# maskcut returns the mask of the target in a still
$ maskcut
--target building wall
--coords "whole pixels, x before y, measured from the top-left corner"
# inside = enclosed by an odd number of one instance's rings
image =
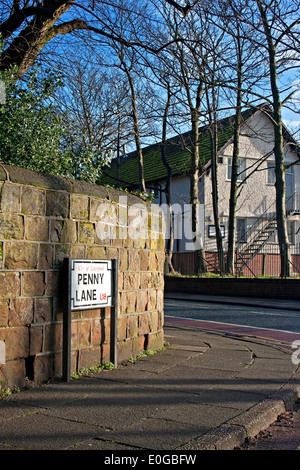
[[[262,113],[258,112],[252,117],[242,129],[240,140],[240,157],[246,159],[246,174],[249,175],[256,167],[257,169],[238,189],[238,195],[236,212],[237,218],[246,218],[247,230],[268,208],[271,212],[275,211],[275,186],[268,184],[268,179],[267,162],[270,161],[274,162],[274,156],[272,152],[274,145],[274,134],[271,121]],[[230,181],[227,176],[228,157],[232,157],[233,147],[233,143],[229,142],[220,152],[223,162],[218,164],[218,183],[220,224],[225,226],[224,250],[227,248],[228,221],[229,213]],[[214,224],[213,217],[211,174],[209,173],[205,178],[205,246],[207,251],[216,251],[216,242],[214,238],[208,238],[209,225]],[[288,188],[286,190],[299,193],[300,169],[299,165],[293,166],[295,186],[294,189]],[[285,162],[293,162],[298,156],[286,147]],[[257,168],[260,159],[270,153],[267,159]],[[299,225],[298,217],[296,219],[295,232],[297,232]],[[296,244],[300,242],[299,233],[295,240]]]
[[[94,259],[118,259],[119,270],[118,281],[118,363],[128,359],[145,349],[157,349],[163,346],[163,289],[164,239],[165,227],[161,215],[151,212],[150,206],[135,196],[98,186],[39,173],[19,168],[0,165],[0,281],[0,383],[10,386],[24,386],[26,376],[38,383],[62,373],[63,326],[62,321],[66,293],[63,266],[65,258]],[[110,308],[72,312],[71,367],[72,372],[110,360],[110,335],[111,321]]]

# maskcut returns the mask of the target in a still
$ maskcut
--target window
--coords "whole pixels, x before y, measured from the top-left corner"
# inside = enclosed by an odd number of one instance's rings
[[[293,221],[288,221],[287,223],[288,237],[290,244],[295,244],[295,222]]]
[[[242,158],[239,158],[238,161],[238,169],[237,174],[238,172],[237,180],[238,182],[242,182],[245,179],[246,175],[246,159]],[[232,172],[232,159],[233,158],[229,157],[227,159],[227,180],[231,180]]]
[[[274,185],[276,180],[275,171],[275,163],[270,161],[268,161],[267,164],[267,183],[270,185]]]
[[[242,218],[237,218],[236,221],[236,238],[237,242],[244,243],[246,242],[246,219]]]
[[[216,238],[216,229],[215,225],[209,225],[208,228],[208,236],[211,238]],[[220,227],[221,237],[224,238],[225,236],[225,227],[224,225],[220,225]]]

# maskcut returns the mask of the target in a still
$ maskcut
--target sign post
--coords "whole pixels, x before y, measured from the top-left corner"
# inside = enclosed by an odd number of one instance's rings
[[[71,312],[76,310],[99,309],[97,308],[111,307],[111,360],[116,368],[117,362],[117,322],[118,300],[118,260],[96,260],[74,259],[66,259],[67,263],[67,300],[63,320],[63,381],[70,381],[71,339]]]

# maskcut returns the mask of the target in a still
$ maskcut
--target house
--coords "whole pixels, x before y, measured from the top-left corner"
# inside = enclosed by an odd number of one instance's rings
[[[237,269],[244,274],[277,274],[270,271],[278,256],[278,251],[276,231],[274,147],[274,131],[271,117],[261,108],[248,110],[242,113],[243,121],[240,133],[240,149],[238,195],[236,213]],[[167,162],[172,167],[171,196],[174,224],[174,254],[173,259],[175,268],[184,273],[195,271],[196,251],[190,228],[191,211],[190,202],[190,183],[189,174],[191,163],[190,144],[190,132],[168,140],[166,151]],[[201,237],[205,251],[209,269],[217,271],[217,253],[212,197],[211,164],[211,147],[208,129],[204,126],[200,131],[199,221]],[[294,272],[300,272],[297,262],[298,249],[300,245],[300,183],[299,146],[284,127],[285,145],[287,225],[293,258]],[[223,247],[226,254],[228,231],[230,186],[233,144],[233,130],[234,116],[218,121],[218,152],[217,156],[219,221],[223,239]],[[164,208],[166,201],[164,191],[167,174],[167,170],[162,161],[160,144],[154,144],[143,149],[144,161],[144,171],[146,186],[154,194],[154,202]],[[115,185],[118,180],[120,186],[133,189],[138,187],[138,166],[136,153],[132,152],[119,161],[113,160],[110,168],[104,168],[101,184]]]

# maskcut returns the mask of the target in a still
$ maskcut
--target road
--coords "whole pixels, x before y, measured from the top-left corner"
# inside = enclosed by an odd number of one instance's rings
[[[169,299],[165,299],[165,316],[170,317],[175,317],[221,323],[274,330],[278,330],[286,332],[291,332],[300,333],[300,311],[293,311],[289,310],[265,308],[254,306],[233,305],[204,302],[186,301]]]

